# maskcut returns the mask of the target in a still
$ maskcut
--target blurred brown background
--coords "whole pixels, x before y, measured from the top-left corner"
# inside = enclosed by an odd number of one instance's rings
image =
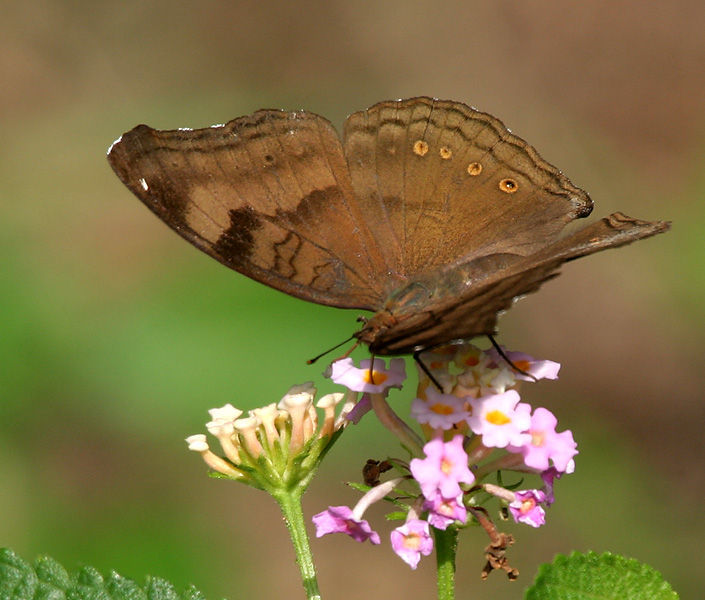
[[[260,492],[208,478],[198,458],[186,452],[182,437],[202,430],[207,408],[230,402],[246,409],[277,400],[291,384],[314,378],[325,393],[333,388],[302,361],[352,332],[356,314],[306,305],[231,273],[175,236],[123,188],[104,160],[110,142],[140,121],[159,128],[208,126],[264,107],[313,110],[340,124],[345,115],[384,99],[424,94],[463,101],[496,115],[593,196],[598,217],[617,210],[646,219],[671,219],[674,229],[666,235],[568,265],[559,279],[517,305],[500,323],[505,345],[564,363],[560,381],[527,389],[528,398],[557,412],[561,428],[571,428],[580,445],[576,474],[562,480],[546,528],[509,527],[519,539],[510,556],[523,577],[511,585],[499,573],[480,583],[484,538],[474,529],[464,534],[458,559],[459,597],[517,598],[539,564],[572,549],[620,552],[653,564],[686,599],[701,590],[704,517],[703,395],[705,178],[702,167],[705,136],[705,4],[696,0],[667,3],[619,2],[291,2],[69,2],[30,0],[4,5],[0,29],[0,209],[3,223],[0,310],[0,546],[11,546],[27,559],[46,552],[70,567],[85,563],[141,580],[146,573],[164,576],[181,586],[192,582],[211,598],[279,598],[300,593],[293,557],[277,509]],[[313,541],[324,598],[433,597],[432,558],[413,573],[384,544],[375,548],[333,537]],[[347,432],[306,495],[307,514],[357,498],[342,482],[358,478],[364,459],[397,453],[397,447],[371,421]],[[373,519],[387,538],[381,511]]]

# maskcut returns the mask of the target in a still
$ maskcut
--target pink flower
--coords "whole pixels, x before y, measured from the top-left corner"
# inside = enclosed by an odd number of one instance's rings
[[[536,379],[557,379],[561,364],[548,360],[538,360],[523,352],[509,351],[503,349],[506,356],[517,368],[528,373]],[[500,366],[506,362],[499,354],[496,349],[493,348],[485,352],[494,366]],[[533,381],[533,379],[513,370],[516,379],[528,381]]]
[[[531,409],[528,404],[519,403],[520,398],[518,393],[514,390],[510,390],[503,393],[486,396],[476,399],[470,398],[469,401],[472,408],[471,414],[467,420],[468,424],[474,433],[482,436],[482,443],[487,447],[494,447],[503,448],[509,445],[516,446],[523,446],[531,440],[527,431],[531,423],[530,413]]]
[[[410,462],[410,471],[421,487],[424,497],[428,499],[433,499],[439,491],[444,498],[454,498],[462,493],[459,483],[473,484],[474,476],[468,467],[468,458],[463,446],[463,435],[456,435],[451,441],[445,442],[440,438],[436,438],[428,442],[424,447],[426,458],[422,459],[416,458]]]
[[[400,387],[406,377],[404,360],[400,358],[391,359],[389,369],[386,368],[385,360],[375,358],[371,369],[371,359],[361,360],[360,368],[355,367],[352,358],[344,358],[333,363],[330,367],[330,377],[334,382],[345,386],[352,391],[375,393],[381,393],[391,387]]]
[[[374,544],[380,544],[380,537],[370,526],[366,520],[358,518],[354,515],[353,510],[346,506],[335,506],[313,516],[312,519],[316,528],[316,536],[321,537],[324,535],[332,533],[344,533],[348,535],[358,542],[363,542],[369,539]]]
[[[412,403],[411,410],[412,416],[421,424],[427,424],[434,429],[441,429],[445,430],[450,429],[456,424],[464,420],[469,416],[465,408],[465,399],[457,397],[453,395],[440,393],[435,387],[429,386],[426,390],[427,401],[417,397]]]
[[[353,423],[357,425],[364,415],[372,409],[371,400],[369,394],[365,393],[346,416],[346,419]]]
[[[428,520],[431,525],[438,529],[444,530],[450,525],[457,521],[465,523],[467,519],[467,511],[463,503],[463,493],[454,498],[445,498],[439,493],[432,499],[426,500],[423,507],[429,511]]]
[[[516,492],[514,501],[509,504],[509,509],[515,521],[527,524],[533,527],[539,527],[545,523],[545,511],[540,503],[544,502],[546,498],[544,492],[535,489]]]
[[[393,530],[390,537],[393,550],[413,569],[417,568],[421,555],[427,556],[433,551],[433,541],[429,533],[429,524],[425,521],[417,519],[411,519],[401,526]]]
[[[553,490],[554,488],[554,481],[561,478],[563,474],[554,467],[551,467],[541,473],[541,479],[543,480],[544,484],[543,490],[546,497],[545,502],[548,507],[555,502],[555,498]]]
[[[555,430],[557,419],[549,410],[539,407],[533,413],[528,431],[530,438],[522,445],[509,444],[508,451],[522,453],[526,465],[539,471],[544,471],[549,468],[549,459],[559,472],[570,472],[573,464],[573,457],[578,453],[577,446],[569,429],[558,434]]]

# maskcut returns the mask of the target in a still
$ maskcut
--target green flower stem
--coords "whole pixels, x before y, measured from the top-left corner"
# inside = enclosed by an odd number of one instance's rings
[[[457,549],[457,544],[458,530],[454,527],[449,527],[445,530],[433,529],[435,539],[437,568],[437,596],[438,600],[454,600],[455,596],[455,560]]]
[[[302,579],[302,583],[307,595],[307,600],[322,600],[318,586],[313,558],[310,547],[304,517],[301,500],[304,491],[298,488],[291,490],[282,490],[278,492],[274,496],[281,510],[291,537]]]
[[[477,469],[474,473],[476,481],[480,481],[487,475],[494,472],[506,469],[516,470],[520,470],[523,463],[523,456],[519,453],[502,456],[491,462],[483,464],[483,466]],[[525,472],[535,472],[528,469]]]

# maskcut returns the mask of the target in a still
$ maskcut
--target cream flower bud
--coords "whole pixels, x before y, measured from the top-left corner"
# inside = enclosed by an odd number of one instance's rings
[[[280,440],[280,437],[276,422],[280,412],[275,402],[264,407],[254,409],[249,413],[254,417],[258,418],[265,432],[266,438],[270,446],[272,446],[276,440]]]
[[[285,401],[288,397],[302,395],[300,394],[307,395],[312,399],[315,394],[316,389],[313,383],[309,381],[302,384],[298,384],[291,387],[288,391],[282,398],[279,405],[281,409],[281,403]]]
[[[242,473],[233,467],[226,461],[211,452],[204,434],[197,434],[187,437],[186,441],[190,450],[200,453],[205,463],[213,470],[232,477],[243,477]]]
[[[211,416],[212,421],[222,421],[226,422],[228,421],[232,422],[239,418],[243,413],[243,411],[236,408],[229,403],[219,408],[209,409],[208,411]]]
[[[223,421],[225,420],[214,420],[206,424],[207,430],[219,440],[222,449],[226,456],[233,462],[238,463],[240,459],[237,447],[233,440],[234,434],[233,420]]]
[[[316,432],[318,428],[318,413],[312,402],[308,407],[307,415],[304,421],[304,439],[307,440],[311,438]]]
[[[342,393],[332,393],[324,396],[317,402],[316,406],[324,411],[324,417],[322,425],[319,432],[319,437],[330,436],[335,430],[335,422],[336,416],[335,411],[337,406],[343,399],[345,395]]]
[[[255,416],[246,417],[238,419],[233,423],[235,430],[244,438],[244,448],[255,458],[261,455],[262,447],[257,437],[257,429],[260,424],[259,418]]]
[[[292,387],[279,403],[279,408],[288,412],[291,418],[291,428],[290,451],[296,452],[303,446],[308,438],[312,435],[311,420],[309,409],[312,405],[315,389],[312,383],[308,382],[305,384]]]
[[[348,390],[345,393],[343,406],[340,411],[334,425],[334,429],[337,430],[341,428],[346,427],[349,422],[347,418],[348,415],[356,405],[358,400],[358,393],[354,391]]]
[[[209,448],[205,434],[196,434],[186,438],[189,450],[197,452],[203,452],[208,450]]]

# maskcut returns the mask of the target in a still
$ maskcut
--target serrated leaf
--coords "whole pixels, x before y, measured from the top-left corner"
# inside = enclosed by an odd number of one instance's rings
[[[533,585],[525,593],[525,600],[677,600],[678,596],[658,571],[647,565],[636,560],[609,553],[599,554],[592,552],[584,554],[575,552],[569,556],[558,555],[552,564],[542,565]]]
[[[179,591],[168,581],[155,577],[147,577],[144,587],[112,571],[108,577],[104,577],[93,567],[84,567],[71,574],[60,564],[50,557],[39,557],[32,567],[16,555],[11,549],[0,549],[0,600],[205,600],[204,596],[192,585],[183,591]]]
[[[119,597],[125,600],[146,600],[146,593],[140,588],[136,582],[120,575],[112,571],[106,584],[106,588],[110,594],[111,597]]]
[[[27,563],[18,557],[15,553],[8,549],[0,549],[0,600],[10,600],[14,598],[32,598],[38,582],[38,577]]]

